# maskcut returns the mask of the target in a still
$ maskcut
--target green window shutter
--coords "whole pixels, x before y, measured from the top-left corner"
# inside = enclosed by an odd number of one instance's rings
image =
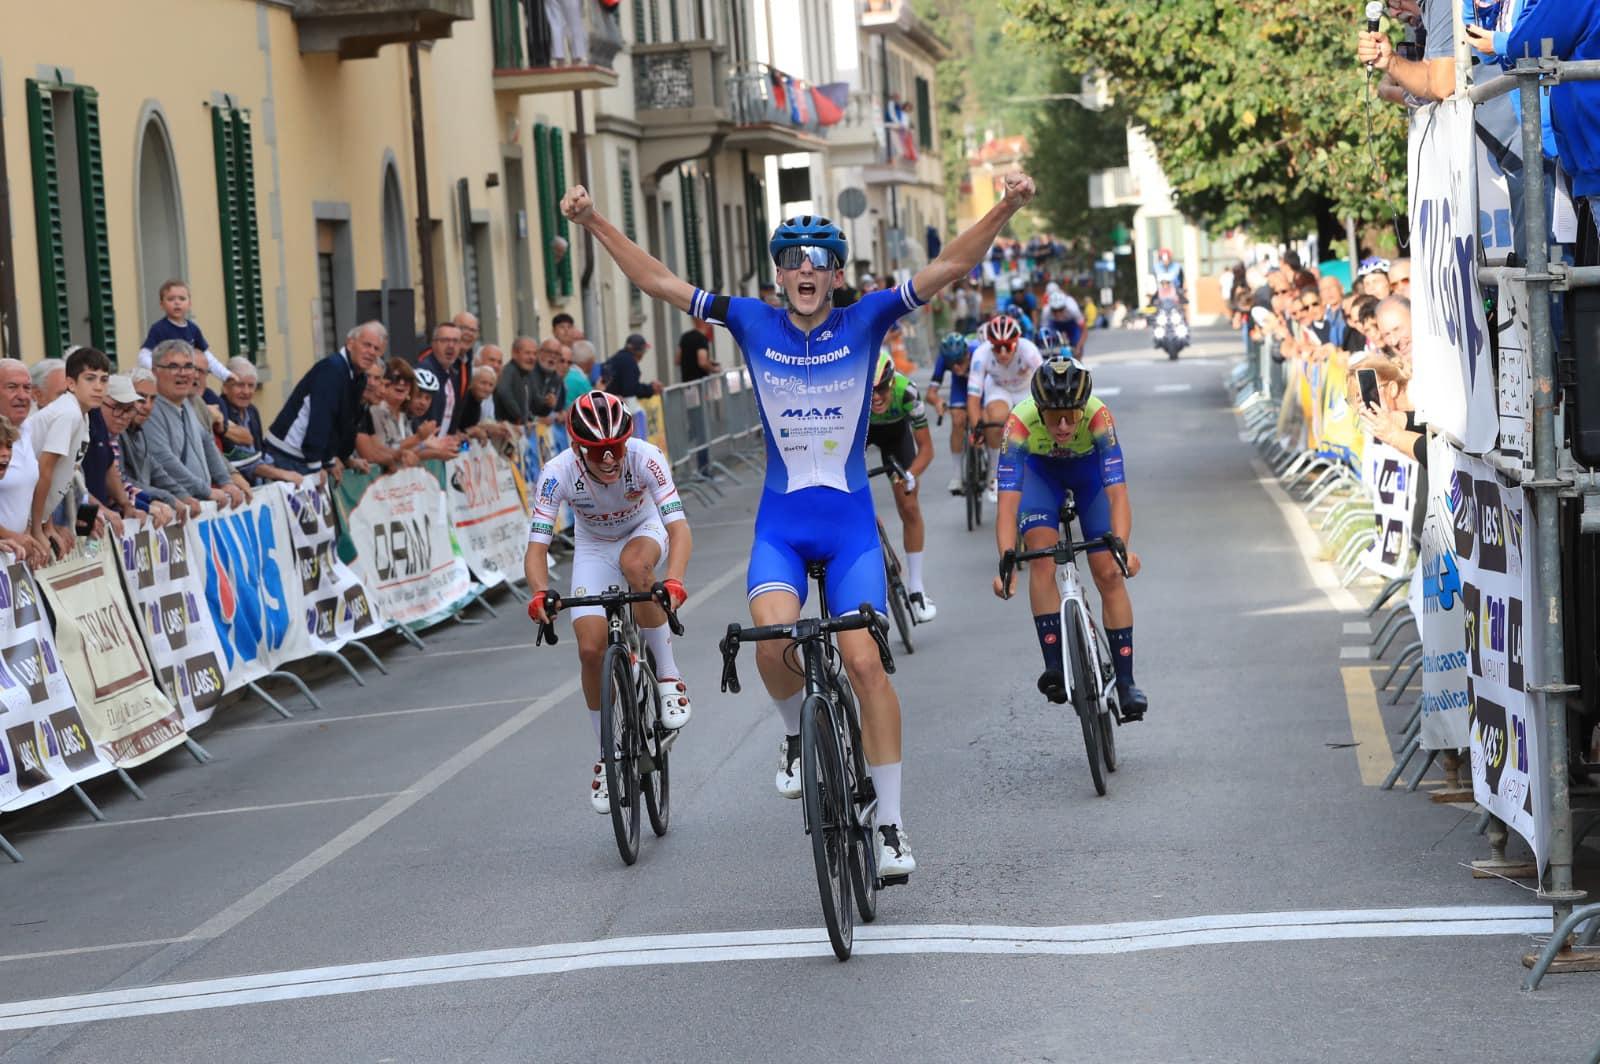
[[[89,314],[92,344],[106,354],[115,366],[117,354],[102,147],[97,92],[83,85],[73,89],[84,238],[85,267],[88,280]]]
[[[26,82],[27,107],[31,155],[43,323],[46,354],[58,356],[68,341],[71,329],[67,290],[66,267],[63,244],[56,136],[50,86],[29,78]]]
[[[559,265],[559,288],[562,296],[569,297],[573,294],[573,270],[572,265],[576,250],[572,243],[568,221],[559,211],[559,200],[567,189],[565,166],[565,139],[560,127],[548,127],[549,153],[552,162],[553,198],[557,206],[553,211],[556,233],[566,242],[567,250]]]
[[[552,177],[547,127],[537,123],[534,127],[533,140],[539,212],[543,270],[547,299],[553,300],[558,297],[559,272],[553,258],[553,238],[556,234],[555,220],[556,212],[556,201],[552,195]]]
[[[646,43],[646,34],[647,30],[645,6],[646,0],[632,0],[632,11],[634,38],[635,43]]]
[[[687,171],[679,170],[680,198],[682,206],[683,245],[685,254],[686,274],[685,279],[695,287],[703,287],[698,222],[698,207],[696,193],[696,181]]]
[[[211,108],[218,198],[218,209],[229,353],[258,361],[265,351],[264,303],[262,293],[262,273],[254,175],[252,127],[248,112],[224,107]]]
[[[931,99],[929,82],[925,79],[918,77],[915,82],[919,148],[930,151],[933,145]]]
[[[760,179],[756,175],[747,173],[746,178],[747,189],[746,193],[747,213],[750,235],[750,245],[758,266],[757,275],[759,283],[771,283],[773,279],[773,267],[770,254],[765,251],[769,245],[769,233],[765,211],[765,197]]]
[[[243,349],[248,332],[248,313],[242,293],[243,266],[241,241],[242,221],[239,215],[238,169],[231,108],[213,106],[211,110],[223,279],[230,354]]]
[[[492,0],[492,24],[494,66],[500,69],[520,69],[524,67],[520,10],[520,0]]]
[[[628,238],[636,243],[638,239],[633,187],[632,159],[625,153],[619,153],[619,175],[621,183],[622,201],[623,231]],[[642,314],[642,291],[630,282],[629,287],[630,312],[634,315]]]
[[[255,362],[265,353],[264,305],[262,294],[262,273],[254,175],[252,126],[249,111],[237,110],[233,113],[234,156],[236,167],[237,213],[240,223],[238,238],[239,256],[242,272],[240,283],[245,331],[244,343],[233,351]]]

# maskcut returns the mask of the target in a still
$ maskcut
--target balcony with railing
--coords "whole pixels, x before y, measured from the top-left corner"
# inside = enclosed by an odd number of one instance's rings
[[[453,22],[473,18],[474,0],[293,0],[293,17],[298,29],[300,51],[307,54],[332,53],[343,59],[372,58],[386,44],[429,41],[451,37]]]
[[[763,63],[743,64],[727,76],[727,91],[733,128],[725,139],[727,146],[762,155],[820,151],[827,147],[821,106],[834,107],[830,102],[817,100],[811,85]],[[835,106],[831,117],[837,119],[839,115]]]
[[[546,5],[538,0],[491,0],[494,61],[493,81],[495,92],[522,95],[615,87],[619,78],[613,67],[615,57],[622,47],[620,21],[615,9],[607,10],[602,5],[592,3],[583,5],[581,40],[555,42],[544,13]]]

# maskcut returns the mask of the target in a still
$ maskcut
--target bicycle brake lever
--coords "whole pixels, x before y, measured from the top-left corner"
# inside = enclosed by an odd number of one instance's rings
[[[663,582],[657,582],[651,590],[657,605],[661,608],[667,620],[669,629],[674,636],[683,637],[685,629],[671,604],[671,597]]]
[[[739,694],[741,689],[737,671],[736,660],[739,645],[738,634],[740,625],[730,624],[726,635],[719,645],[723,660],[723,670],[721,678],[721,692]]]
[[[1112,554],[1118,565],[1121,572],[1125,579],[1131,579],[1127,563],[1127,553],[1125,543],[1118,537],[1111,533],[1106,533],[1102,538]]]
[[[559,642],[553,623],[545,622],[538,625],[536,637],[536,646],[548,644],[555,645]]]
[[[862,610],[868,613],[872,622],[868,627],[877,645],[885,673],[891,675],[896,672],[896,665],[889,645],[887,633],[888,624],[887,618],[868,605],[863,604]]]

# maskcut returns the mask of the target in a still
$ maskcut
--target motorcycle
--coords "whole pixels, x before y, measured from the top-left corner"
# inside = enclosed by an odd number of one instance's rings
[[[1159,283],[1154,313],[1151,319],[1152,338],[1154,346],[1165,351],[1170,360],[1176,360],[1182,350],[1190,344],[1190,331],[1181,297],[1175,285],[1169,280],[1164,280]]]

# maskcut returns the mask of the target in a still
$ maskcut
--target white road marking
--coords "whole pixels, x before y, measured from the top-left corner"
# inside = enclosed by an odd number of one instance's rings
[[[832,956],[823,928],[630,937],[395,960],[123,989],[0,1004],[0,1030],[17,1030],[412,987],[565,973],[599,968],[786,959]],[[879,925],[857,928],[855,950],[859,954],[1086,955],[1112,955],[1201,945],[1422,937],[1531,935],[1550,930],[1551,910],[1543,906],[1466,906],[1221,915],[1095,925],[1032,927],[976,925]]]
[[[573,676],[447,759],[417,781],[409,790],[399,793],[336,836],[209,919],[184,937],[185,941],[213,939],[227,933],[311,875],[331,863],[440,788],[579,689],[581,679],[575,668]],[[734,568],[695,591],[696,597],[679,614],[691,613],[698,604],[710,601],[717,590],[744,576],[744,569]]]
[[[180,937],[139,941],[119,942],[26,953],[0,955],[0,963],[15,962],[71,956],[92,953],[105,952],[172,945],[186,940]]]
[[[262,812],[293,808],[378,799],[403,794],[403,790],[364,794],[226,808],[129,819],[100,821],[84,824],[69,825],[24,833],[26,835],[52,834],[57,832],[95,830],[141,824],[146,824],[241,813]]]
[[[1365,646],[1342,646],[1340,649],[1340,660],[1370,660],[1369,648]]]
[[[1154,392],[1158,394],[1171,394],[1188,392],[1192,390],[1192,385],[1187,383],[1169,383],[1155,386]]]
[[[1123,390],[1121,386],[1098,386],[1093,389],[1093,394],[1100,397],[1114,397],[1121,394]]]
[[[526,704],[522,698],[514,698],[421,707],[405,709],[333,716],[301,716],[288,720],[276,718],[264,723],[242,725],[226,728],[228,732],[255,730],[276,729],[301,725],[318,725],[385,718],[487,707]]]
[[[1343,623],[1342,630],[1343,634],[1350,635],[1371,635],[1371,627],[1370,622],[1364,621],[1348,621]]]
[[[1334,610],[1341,612],[1359,612],[1363,607],[1350,591],[1341,586],[1339,577],[1333,566],[1321,559],[1322,546],[1300,507],[1290,499],[1268,467],[1258,458],[1252,457],[1251,461],[1258,474],[1258,482],[1282,514],[1292,536],[1299,547],[1302,559],[1313,582],[1322,592]]]
[[[536,644],[532,641],[502,646],[478,647],[438,651],[430,650],[425,652],[426,657],[430,659],[454,656],[494,653],[515,650],[532,649]]]

